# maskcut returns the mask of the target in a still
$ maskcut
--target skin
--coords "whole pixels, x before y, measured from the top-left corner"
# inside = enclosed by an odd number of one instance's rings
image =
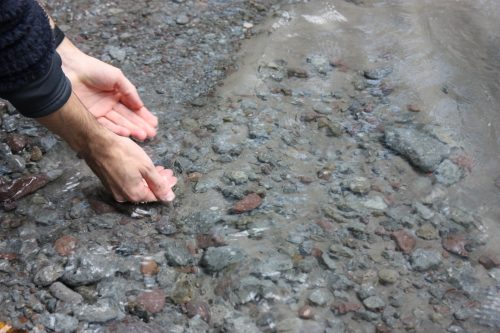
[[[68,101],[62,108],[48,116],[37,118],[40,123],[67,142],[72,149],[79,153],[102,182],[111,192],[116,200],[120,202],[126,201],[137,202],[162,201],[172,201],[175,197],[172,189],[177,180],[173,175],[172,171],[159,166],[155,167],[151,160],[143,150],[135,143],[131,139],[117,135],[102,126],[80,101],[74,92]]]
[[[119,69],[87,55],[79,50],[68,38],[65,38],[56,50],[62,58],[62,70],[71,82],[73,93],[67,103],[59,110],[45,117],[37,118],[39,122],[67,142],[73,150],[78,152],[118,202],[130,201],[135,202],[171,201],[176,197],[172,189],[177,180],[172,171],[161,166],[155,166],[146,153],[128,137],[130,136],[141,141],[155,136],[158,119],[145,107],[134,86]],[[54,28],[54,21],[49,17],[51,27]]]

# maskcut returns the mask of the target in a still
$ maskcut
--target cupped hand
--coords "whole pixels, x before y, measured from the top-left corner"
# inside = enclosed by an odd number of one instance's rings
[[[110,145],[99,150],[93,152],[84,157],[86,162],[89,166],[100,179],[104,186],[109,189],[117,202],[123,202],[127,201],[134,202],[171,201],[175,198],[173,188],[177,182],[177,178],[173,174],[172,170],[159,166],[155,166],[151,160],[144,151],[134,142],[128,138],[118,136],[111,133],[112,138],[108,139]]]
[[[66,38],[57,49],[63,61],[63,70],[71,82],[73,90],[87,110],[91,112],[100,123],[113,132],[122,136],[130,136],[142,141],[155,136],[158,119],[145,107],[140,98],[135,87],[119,69],[83,53]]]

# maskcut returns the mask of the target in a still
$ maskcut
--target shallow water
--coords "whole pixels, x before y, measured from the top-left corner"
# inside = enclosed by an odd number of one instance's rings
[[[500,175],[500,94],[500,23],[497,18],[500,13],[500,3],[493,0],[469,1],[452,0],[434,1],[393,0],[385,1],[368,0],[359,5],[344,1],[309,1],[291,6],[282,17],[271,20],[261,36],[249,42],[242,52],[241,68],[227,81],[224,96],[245,96],[253,93],[262,83],[254,72],[255,68],[276,59],[286,59],[290,65],[300,66],[313,51],[341,61],[350,68],[360,70],[388,63],[395,69],[389,79],[394,91],[391,97],[393,103],[404,109],[409,104],[418,106],[420,120],[440,124],[449,135],[447,139],[463,147],[467,151],[471,174],[458,186],[453,187],[449,194],[450,201],[461,203],[464,207],[480,213],[490,231],[491,239],[500,233],[500,189],[493,184]],[[351,76],[337,76],[328,88],[332,91],[345,89],[350,84]],[[500,247],[490,242],[489,246],[500,252]],[[317,92],[325,89],[318,81]]]

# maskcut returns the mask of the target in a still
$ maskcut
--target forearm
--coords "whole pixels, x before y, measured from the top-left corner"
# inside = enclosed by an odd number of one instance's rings
[[[108,144],[110,133],[96,121],[96,119],[88,112],[75,94],[73,93],[67,102],[63,107],[47,116],[36,118],[37,121],[54,133],[60,136],[75,151],[85,156],[91,154],[96,150],[103,145]]]

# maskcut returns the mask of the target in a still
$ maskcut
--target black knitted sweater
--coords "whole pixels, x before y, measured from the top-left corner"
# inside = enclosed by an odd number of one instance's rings
[[[71,84],[62,71],[60,57],[54,50],[54,40],[47,15],[35,0],[0,0],[0,97],[7,99],[24,115],[30,117],[40,117],[45,116],[61,108],[69,98],[71,91]]]
[[[0,0],[0,92],[7,92],[15,90],[36,79],[48,71],[54,50],[52,34],[48,20],[43,10],[35,1],[23,0]]]

